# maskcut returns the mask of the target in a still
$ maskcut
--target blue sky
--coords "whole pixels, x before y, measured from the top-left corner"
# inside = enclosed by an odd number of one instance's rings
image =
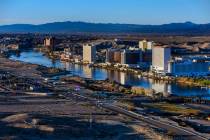
[[[82,21],[98,23],[120,23],[143,24],[161,24],[175,22],[180,22],[191,21],[197,23],[210,23],[210,0],[0,0],[0,25],[8,24],[21,23],[27,23],[38,24],[59,21]]]

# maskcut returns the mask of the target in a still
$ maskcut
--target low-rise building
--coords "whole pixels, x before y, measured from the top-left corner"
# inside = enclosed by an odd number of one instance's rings
[[[122,63],[121,60],[122,60],[121,57],[122,50],[120,49],[116,49],[110,48],[112,49],[107,49],[106,54],[106,62],[109,63],[113,63],[111,64],[118,63],[120,63],[118,64]]]
[[[129,66],[135,66],[139,65],[140,62],[142,62],[142,51],[139,49],[134,48],[130,48],[128,49],[108,49],[106,55],[106,62],[108,63],[115,64],[119,64]]]
[[[142,63],[142,51],[138,49],[132,49],[134,50],[128,49],[130,50],[123,50],[121,54],[122,58],[121,56],[121,63],[127,65],[132,66],[140,64],[141,61]]]
[[[205,57],[201,57],[197,58],[180,58],[169,61],[168,68],[168,73],[169,73],[174,76],[203,76],[210,75],[210,63],[209,58]]]
[[[6,47],[10,50],[19,50],[20,46],[17,44],[11,44]]]

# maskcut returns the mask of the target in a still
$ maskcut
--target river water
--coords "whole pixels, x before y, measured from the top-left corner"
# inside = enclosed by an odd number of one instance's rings
[[[62,62],[58,60],[54,61],[43,55],[43,53],[30,50],[30,51],[21,52],[19,55],[14,55],[10,56],[10,59],[15,60],[32,63],[34,64],[38,64],[49,67],[63,68],[69,71],[74,75],[81,76],[79,77],[91,78],[95,80],[104,80],[108,78],[109,80],[114,81],[115,81],[124,85],[138,86],[141,87],[149,89],[153,89],[158,92],[163,92],[177,95],[182,96],[204,96],[204,98],[206,98],[210,99],[210,89],[202,89],[198,87],[192,87],[182,86],[175,83],[169,84],[165,82],[160,82],[144,78],[138,75],[125,73],[116,71],[108,70],[97,68],[90,68],[87,66],[80,65],[76,64],[72,64],[67,62]]]

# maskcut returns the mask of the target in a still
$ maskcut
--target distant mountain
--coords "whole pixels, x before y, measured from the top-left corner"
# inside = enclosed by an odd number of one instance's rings
[[[127,33],[148,34],[167,34],[188,35],[195,34],[206,35],[206,34],[210,35],[210,24],[195,24],[191,22],[179,23],[175,23],[159,25],[146,25],[124,24],[112,24],[96,23],[76,22],[56,22],[52,23],[42,24],[39,25],[21,24],[6,25],[0,26],[0,33]]]

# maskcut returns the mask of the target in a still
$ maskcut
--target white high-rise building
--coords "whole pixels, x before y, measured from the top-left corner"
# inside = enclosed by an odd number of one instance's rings
[[[167,46],[155,46],[157,47],[153,47],[152,52],[152,70],[158,73],[167,73],[168,71],[168,64],[171,58],[171,49]]]
[[[150,41],[151,42],[147,42],[147,50],[152,50],[153,46],[154,46],[154,42]]]
[[[94,63],[96,60],[96,46],[92,44],[87,44],[83,45],[83,62],[86,63]]]
[[[143,41],[139,41],[139,47],[142,51],[151,50],[152,50],[153,45],[154,47],[154,42],[145,40],[141,40]]]

